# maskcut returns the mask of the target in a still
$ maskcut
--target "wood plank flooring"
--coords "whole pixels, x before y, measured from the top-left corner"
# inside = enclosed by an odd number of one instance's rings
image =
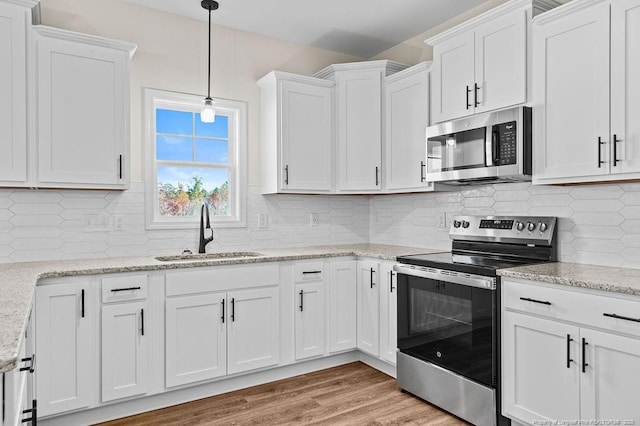
[[[200,425],[372,425],[436,425],[451,426],[468,424],[463,421],[409,394],[399,390],[394,379],[360,362],[349,364],[257,386],[117,420],[102,424],[103,426]]]

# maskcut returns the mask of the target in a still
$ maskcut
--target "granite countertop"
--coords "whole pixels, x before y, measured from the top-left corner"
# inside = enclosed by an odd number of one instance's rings
[[[640,269],[633,269],[561,262],[524,266],[498,270],[498,275],[505,277],[523,279],[564,285],[640,296]]]
[[[443,250],[434,250],[412,247],[370,244],[315,246],[306,247],[263,249],[256,250],[257,256],[252,257],[187,260],[177,258],[170,261],[160,261],[152,257],[134,257],[87,259],[56,261],[14,263],[0,264],[0,373],[14,369],[17,365],[17,356],[27,324],[33,301],[36,283],[39,279],[56,277],[173,269],[283,261],[350,256],[367,257],[393,261],[400,255],[441,252]]]

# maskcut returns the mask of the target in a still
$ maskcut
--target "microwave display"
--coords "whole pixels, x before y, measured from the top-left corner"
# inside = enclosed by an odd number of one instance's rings
[[[516,146],[517,142],[517,123],[514,121],[510,122],[493,125],[492,131],[494,136],[493,145],[494,159],[495,165],[507,165],[516,164],[517,156]]]

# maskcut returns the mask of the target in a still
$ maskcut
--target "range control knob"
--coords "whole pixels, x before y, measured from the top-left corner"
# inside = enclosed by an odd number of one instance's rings
[[[538,229],[541,231],[539,232],[544,232],[548,229],[548,225],[544,222],[540,222],[538,226]]]
[[[516,224],[516,228],[518,231],[522,231],[525,227],[525,224],[522,222],[517,222]]]
[[[470,225],[468,221],[464,221],[463,219],[462,223],[462,227],[464,228],[468,228],[469,226]]]
[[[527,225],[527,227],[528,231],[532,231],[531,232],[535,230],[536,228],[536,224],[532,222],[528,222]]]
[[[457,220],[454,220],[453,223],[454,228],[459,228],[461,226],[461,222]]]

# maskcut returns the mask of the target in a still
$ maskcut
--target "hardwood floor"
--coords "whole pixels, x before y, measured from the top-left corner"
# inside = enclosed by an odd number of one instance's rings
[[[398,390],[394,379],[360,362],[349,364],[257,386],[121,419],[102,424],[103,426],[132,425],[138,426],[165,425],[342,425],[396,425],[400,424],[423,425],[466,425],[467,423],[409,394]]]

